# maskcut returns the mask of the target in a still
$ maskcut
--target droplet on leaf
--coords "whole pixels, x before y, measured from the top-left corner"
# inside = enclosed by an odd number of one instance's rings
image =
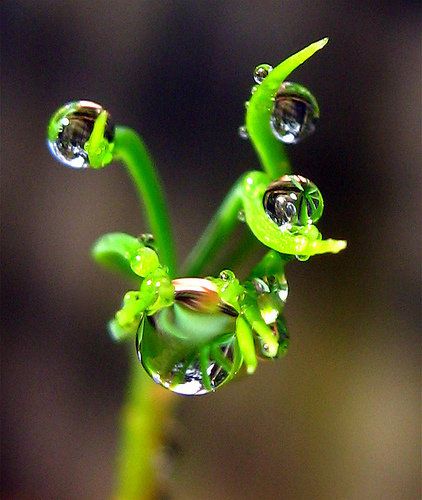
[[[260,64],[255,68],[253,76],[254,76],[254,79],[257,84],[261,84],[266,77],[273,69],[272,65],[266,64]]]
[[[48,128],[48,142],[49,148],[55,158],[66,166],[77,169],[92,167],[99,168],[111,162],[114,136],[114,128],[109,113],[100,105],[90,101],[76,101],[67,104],[59,109],[51,118]]]
[[[319,109],[318,104],[315,98],[308,89],[299,84],[290,82],[283,82],[276,95],[270,122],[273,133],[276,138],[282,142],[288,144],[295,144],[314,132],[316,122],[319,118]]]
[[[323,210],[323,201],[322,196],[318,188],[309,180],[301,176],[295,175],[285,175],[270,185],[264,194],[263,202],[264,208],[268,216],[280,227],[305,226],[314,223],[321,217]]]

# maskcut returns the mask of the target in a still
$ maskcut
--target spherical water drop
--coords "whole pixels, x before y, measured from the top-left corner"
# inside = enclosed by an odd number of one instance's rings
[[[244,140],[248,140],[249,138],[249,136],[245,125],[238,127],[238,134],[240,138]]]
[[[111,162],[114,136],[114,126],[108,113],[102,106],[90,101],[76,101],[67,104],[58,110],[51,118],[48,128],[48,146],[54,157],[66,166],[77,169],[90,167],[98,168]],[[93,132],[96,124],[96,133]]]
[[[275,97],[275,101],[270,122],[273,133],[276,138],[282,142],[288,144],[293,144],[297,143],[312,133],[315,128],[315,124],[319,117],[319,109],[318,104],[315,98],[308,89],[296,83],[288,82],[283,82]]]
[[[255,68],[253,76],[254,76],[254,79],[257,84],[261,84],[266,77],[273,69],[272,65],[266,64],[260,64]]]
[[[316,185],[304,177],[295,175],[288,175],[282,177],[269,186],[264,194],[263,202],[264,208],[268,216],[280,227],[303,226],[314,223],[321,217],[323,209],[323,200],[320,192]]]
[[[246,222],[246,215],[244,210],[239,210],[238,214],[237,215],[237,219],[241,222]]]
[[[238,372],[242,363],[242,359],[235,334],[235,316],[231,310],[213,310],[209,313],[205,312],[207,301],[213,301],[214,284],[207,279],[181,278],[173,281],[176,292],[174,305],[161,310],[150,318],[151,324],[147,324],[144,330],[141,342],[137,345],[138,355],[144,367],[154,381],[174,392],[186,395],[199,395],[214,391],[224,383],[232,379]],[[231,278],[230,271],[227,271],[227,279]],[[204,283],[209,281],[209,287]]]

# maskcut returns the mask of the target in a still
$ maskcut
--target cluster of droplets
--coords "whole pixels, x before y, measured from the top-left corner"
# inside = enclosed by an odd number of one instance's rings
[[[315,98],[309,90],[300,84],[291,82],[283,82],[280,86],[274,97],[274,104],[271,111],[270,126],[272,132],[275,138],[280,141],[287,144],[296,144],[314,132],[316,122],[319,118],[319,107]],[[253,77],[256,84],[251,89],[252,96],[274,68],[270,64],[260,64],[254,70]],[[246,126],[242,124],[237,131],[240,138],[246,140],[250,138]],[[245,101],[246,109],[249,105],[249,101]]]

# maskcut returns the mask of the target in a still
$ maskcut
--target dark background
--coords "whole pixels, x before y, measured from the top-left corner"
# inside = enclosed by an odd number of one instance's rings
[[[105,104],[117,122],[140,130],[154,156],[169,197],[180,253],[184,257],[229,187],[242,172],[259,166],[250,145],[237,138],[256,63],[276,63],[324,35],[331,38],[329,45],[294,73],[293,79],[310,87],[319,100],[322,116],[314,136],[290,150],[294,171],[314,179],[324,194],[326,209],[320,228],[326,236],[348,239],[348,249],[337,256],[327,255],[288,267],[290,290],[287,315],[292,342],[287,358],[260,366],[256,374],[207,397],[181,400],[174,429],[181,449],[173,474],[173,497],[179,499],[243,498],[320,499],[419,499],[419,277],[420,166],[417,162],[420,137],[420,11],[416,2],[304,1],[43,1],[2,1],[2,252],[3,370],[2,474],[4,498],[105,499],[111,488],[117,417],[126,377],[127,359],[124,347],[112,344],[104,325],[118,305],[127,284],[93,265],[89,257],[90,244],[102,233],[118,229],[138,235],[145,227],[139,216],[135,194],[122,168],[116,165],[99,172],[77,172],[61,167],[51,158],[45,145],[45,128],[50,115],[62,103],[83,97]]]

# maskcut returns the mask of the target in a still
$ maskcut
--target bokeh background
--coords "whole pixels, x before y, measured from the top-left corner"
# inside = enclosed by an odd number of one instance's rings
[[[124,347],[112,344],[104,325],[119,303],[127,284],[95,266],[88,256],[91,243],[105,231],[120,230],[139,235],[144,229],[133,190],[122,168],[116,165],[100,172],[78,172],[58,166],[45,148],[45,128],[50,114],[62,103],[82,97],[104,103],[117,122],[140,130],[154,156],[168,194],[181,257],[185,256],[229,187],[243,171],[258,167],[250,144],[237,138],[256,63],[275,63],[322,36],[331,36],[330,44],[296,72],[292,78],[310,87],[318,99],[323,114],[314,136],[289,150],[295,171],[313,179],[325,194],[326,210],[320,227],[325,235],[349,240],[348,250],[336,256],[323,256],[289,266],[290,294],[286,311],[292,342],[287,358],[260,366],[256,374],[205,398],[181,398],[173,430],[179,449],[172,472],[171,499],[419,499],[419,397],[420,163],[420,6],[412,1],[186,1],[1,1],[2,43],[2,293],[3,345],[2,498],[31,499],[103,499],[110,495],[118,413],[126,378],[127,358]]]

